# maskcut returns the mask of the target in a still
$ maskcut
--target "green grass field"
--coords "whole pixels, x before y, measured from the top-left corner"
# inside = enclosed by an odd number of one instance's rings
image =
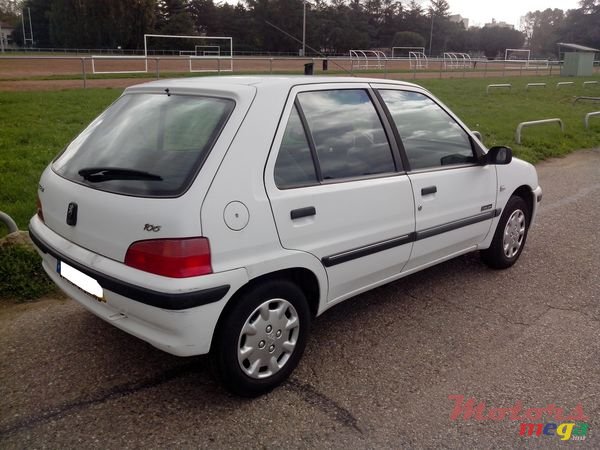
[[[517,156],[534,163],[548,157],[562,155],[577,149],[600,146],[600,119],[592,118],[590,130],[583,129],[584,113],[600,109],[600,103],[579,102],[573,106],[573,95],[600,95],[600,87],[581,88],[582,79],[576,79],[576,87],[555,88],[556,82],[564,80],[557,77],[523,78],[504,79],[435,79],[418,81],[442,100],[472,128],[481,132],[487,146],[502,144],[511,146]],[[121,93],[121,89],[89,89],[46,92],[1,92],[0,98],[0,209],[13,217],[21,229],[25,229],[28,221],[35,211],[35,199],[38,180],[43,169],[81,129]],[[558,117],[564,120],[566,131],[563,135],[557,125],[548,125],[523,131],[523,145],[514,145],[514,131],[520,121]],[[508,82],[513,84],[513,91],[485,93],[486,84]],[[527,82],[547,82],[549,86],[525,92]],[[7,232],[0,228],[0,236]]]

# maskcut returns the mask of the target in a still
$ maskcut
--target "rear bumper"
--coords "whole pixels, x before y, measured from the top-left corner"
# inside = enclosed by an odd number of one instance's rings
[[[167,278],[169,290],[158,290],[154,287],[165,279],[135,270],[79,247],[59,236],[34,217],[30,223],[30,234],[43,259],[43,267],[51,279],[68,295],[100,318],[166,352],[180,356],[187,356],[208,353],[217,321],[227,301],[248,280],[245,268],[182,280],[178,290],[176,280]],[[56,270],[58,260],[63,261],[97,280],[104,290],[104,297],[102,301],[86,293],[59,275]],[[144,281],[150,276],[157,279],[149,286],[143,286],[130,277],[138,272]],[[99,270],[98,266],[114,270]],[[129,275],[130,279],[124,279],[123,274]]]
[[[162,292],[150,289],[123,281],[94,270],[75,261],[71,258],[50,247],[39,238],[34,230],[30,226],[29,235],[34,243],[43,254],[49,254],[57,260],[63,261],[96,280],[103,288],[131,299],[148,305],[170,310],[179,310],[191,308],[219,301],[226,295],[230,288],[228,284],[190,292],[176,293]]]

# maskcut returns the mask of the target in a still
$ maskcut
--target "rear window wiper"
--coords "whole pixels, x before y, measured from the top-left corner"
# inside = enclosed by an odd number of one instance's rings
[[[78,174],[88,181],[93,182],[100,182],[112,180],[144,180],[161,181],[164,179],[161,176],[147,172],[133,169],[108,167],[91,167],[79,170]]]

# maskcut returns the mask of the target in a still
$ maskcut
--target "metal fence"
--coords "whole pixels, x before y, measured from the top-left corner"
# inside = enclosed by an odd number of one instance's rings
[[[160,78],[166,76],[180,76],[184,73],[197,72],[212,72],[216,75],[227,73],[248,74],[260,74],[303,73],[306,64],[312,64],[315,75],[331,73],[407,80],[421,78],[470,78],[532,76],[559,76],[561,62],[542,60],[497,60],[473,59],[469,63],[458,66],[448,64],[444,58],[430,58],[426,69],[410,64],[409,58],[390,58],[378,60],[378,68],[361,69],[348,57],[319,57],[315,58],[282,56],[260,57],[252,56],[236,56],[232,58],[207,56],[203,57],[194,56],[180,57],[161,56],[143,57],[131,55],[103,55],[86,56],[0,56],[0,80],[55,79],[72,79],[76,77],[81,79],[83,87],[87,87],[89,78],[122,78],[134,73],[137,78]],[[595,61],[593,69],[594,75],[600,74],[600,61]]]

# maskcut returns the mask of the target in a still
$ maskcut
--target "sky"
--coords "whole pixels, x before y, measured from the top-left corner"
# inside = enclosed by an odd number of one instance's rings
[[[579,0],[468,0],[449,0],[451,14],[459,14],[463,17],[469,19],[469,25],[482,26],[486,23],[490,23],[493,17],[496,21],[503,21],[514,25],[518,30],[520,27],[520,18],[530,11],[541,10],[548,8],[557,8],[565,10],[579,7]],[[423,0],[419,2],[425,7],[429,4],[429,0]]]

